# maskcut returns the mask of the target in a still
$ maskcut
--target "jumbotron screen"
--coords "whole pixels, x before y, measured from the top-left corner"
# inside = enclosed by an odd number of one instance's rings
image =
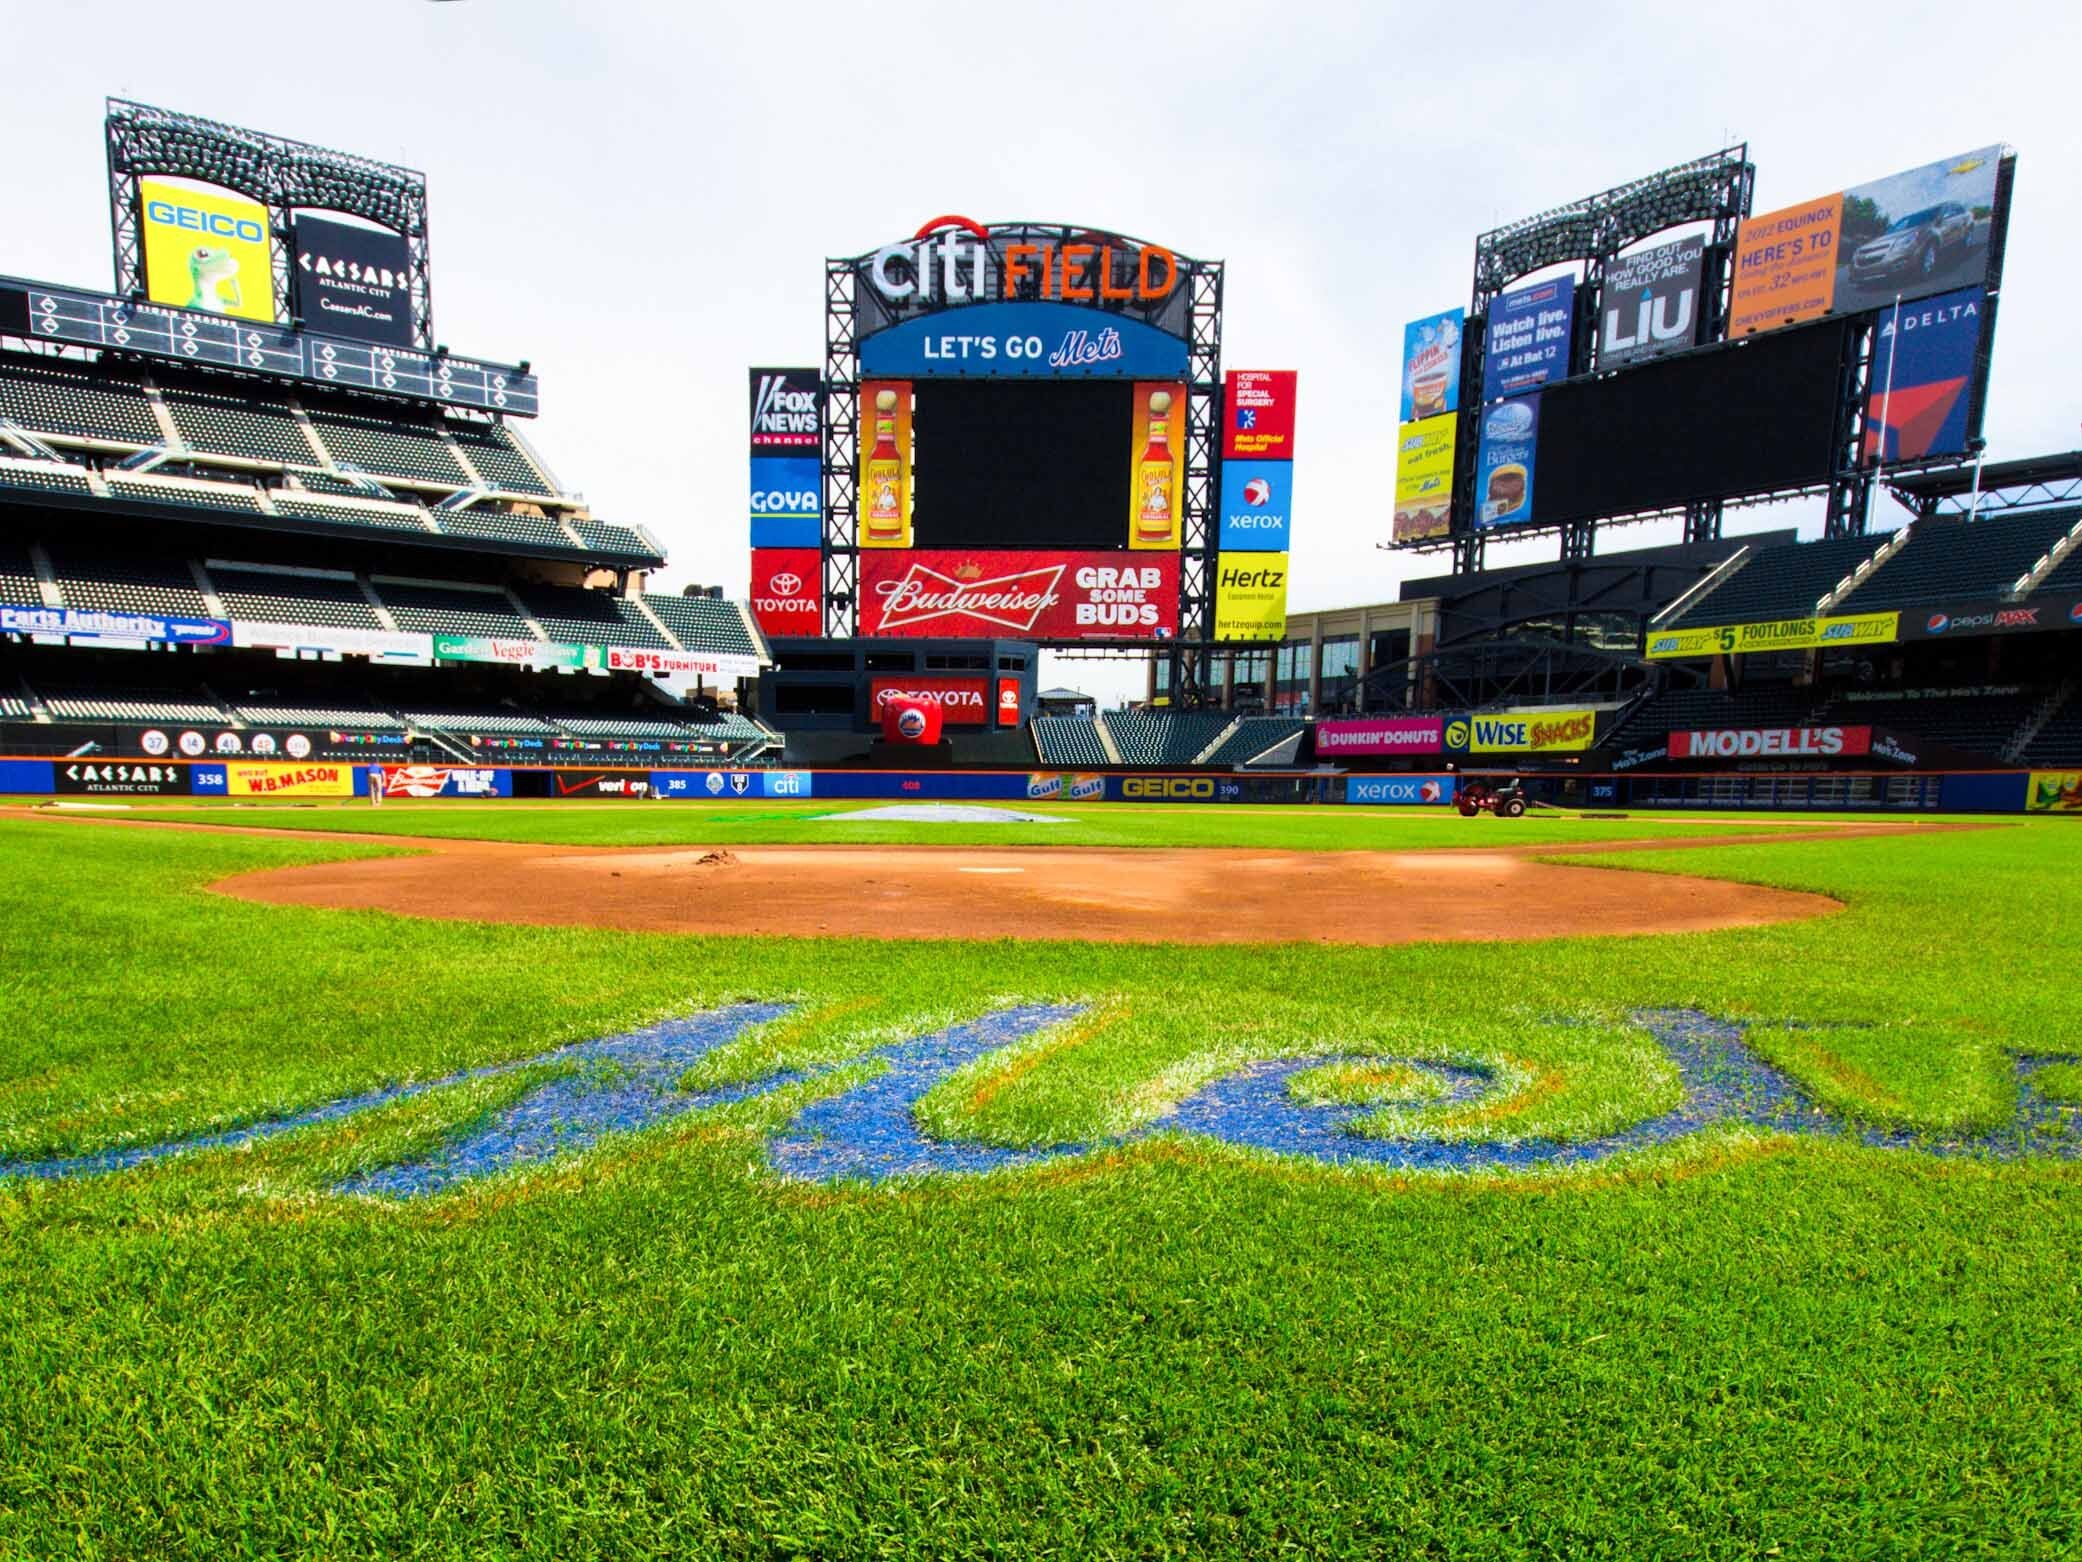
[[[1127,546],[1134,450],[1134,384],[1120,381],[919,381],[915,383],[912,416],[914,545],[921,548],[1112,550]]]

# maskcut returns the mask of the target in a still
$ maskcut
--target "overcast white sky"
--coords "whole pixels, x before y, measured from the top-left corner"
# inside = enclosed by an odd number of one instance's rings
[[[0,272],[104,286],[111,272],[100,122],[104,95],[125,96],[408,164],[429,176],[436,331],[458,353],[532,361],[543,378],[545,414],[529,431],[566,483],[584,491],[604,518],[646,523],[670,549],[666,588],[698,580],[745,591],[745,368],[820,361],[822,257],[876,248],[938,213],[1077,221],[1228,262],[1223,364],[1301,371],[1292,607],[1392,599],[1403,576],[1438,573],[1441,557],[1386,554],[1396,354],[1405,320],[1465,302],[1475,233],[1746,138],[1758,168],[1758,212],[2000,140],[2021,153],[1987,427],[1991,460],[2077,446],[2074,279],[2082,242],[2082,145],[2073,119],[2081,29],[2071,0],[1997,4],[1593,4],[1104,3],[686,4],[671,0],[217,1],[197,28],[160,0],[84,0],[38,45],[47,11],[8,0],[15,57],[0,110],[11,187]],[[1058,673],[1108,697],[1135,683],[1079,663]],[[1806,512],[1764,509],[1733,526],[1820,524]],[[1553,539],[1490,553],[1494,564],[1553,553]],[[1611,550],[1659,539],[1640,528],[1612,535]]]

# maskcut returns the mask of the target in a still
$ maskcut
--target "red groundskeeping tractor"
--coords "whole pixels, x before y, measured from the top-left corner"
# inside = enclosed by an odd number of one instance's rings
[[[1455,805],[1463,817],[1472,817],[1485,812],[1504,818],[1519,818],[1527,812],[1529,804],[1522,782],[1512,778],[1499,783],[1478,777],[1462,779],[1455,796]]]

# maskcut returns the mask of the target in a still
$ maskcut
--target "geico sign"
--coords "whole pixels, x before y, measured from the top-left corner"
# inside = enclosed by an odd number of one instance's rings
[[[211,213],[154,199],[146,204],[147,221],[217,237],[233,238],[252,243],[262,242],[266,235],[261,225],[249,219]]]
[[[929,220],[911,239],[882,247],[868,261],[865,274],[874,290],[889,302],[939,305],[1029,296],[1072,303],[1153,302],[1167,297],[1179,283],[1176,255],[1160,245],[1135,246],[1126,242],[1004,242],[1001,256],[993,247],[990,231],[970,218],[949,216]]]
[[[1206,777],[1128,777],[1122,781],[1122,797],[1134,799],[1164,799],[1169,800],[1212,799],[1216,791],[1214,779]]]

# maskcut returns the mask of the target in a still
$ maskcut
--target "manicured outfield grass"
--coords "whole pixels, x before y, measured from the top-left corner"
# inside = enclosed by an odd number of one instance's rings
[[[1512,821],[1464,819],[1450,809],[1153,804],[972,803],[963,805],[1053,815],[1062,823],[918,823],[830,818],[891,806],[892,802],[824,801],[526,802],[473,803],[432,801],[387,803],[379,811],[360,801],[300,806],[225,804],[127,809],[121,817],[251,827],[591,846],[786,844],[1036,845],[1116,847],[1279,847],[1296,850],[1401,849],[1438,847],[1586,843],[1623,839],[1713,837],[1748,826],[1765,831],[1798,827],[1783,816],[1760,821],[1728,815],[1709,820],[1638,813],[1626,819],[1583,818],[1559,811]]]
[[[1402,1178],[1261,1158],[1172,1137],[1028,1172],[886,1189],[778,1184],[760,1154],[761,1136],[821,1084],[623,1139],[464,1191],[407,1205],[328,1191],[346,1173],[419,1149],[524,1091],[508,1076],[423,1097],[239,1152],[214,1152],[103,1179],[0,1183],[0,1556],[527,1555],[2062,1556],[2082,1547],[2082,1167],[1932,1157],[1722,1132],[1573,1175]],[[1251,1056],[1374,1053],[1483,1063],[1511,1083],[1501,1109],[1409,1104],[1390,1064],[1305,1075],[1305,1088],[1355,1104],[1400,1097],[1374,1132],[1408,1127],[1469,1137],[1599,1134],[1669,1101],[1668,1062],[1626,1018],[1636,1006],[1691,1006],[1753,1022],[1753,1042],[1821,1098],[1883,1126],[1966,1132],[2008,1116],[2011,1053],[2082,1051],[2082,834],[2066,824],[1674,851],[1602,859],[1822,890],[1849,910],[1813,923],[1690,936],[1384,949],[713,941],[267,908],[207,893],[232,871],[384,850],[381,845],[0,820],[0,1158],[76,1152],[236,1123],[741,998],[794,998],[793,1014],[698,1067],[693,1084],[754,1077],[776,1064],[851,1055],[1012,999],[1082,999],[1071,1023],[957,1074],[923,1105],[929,1125],[1006,1142],[1082,1140],[1159,1116],[1168,1102]],[[1514,826],[1383,820],[1363,810],[1240,811],[1228,839],[1294,845],[1354,816],[1404,846],[1489,843]],[[1148,831],[1209,828],[1191,811],[1139,815]]]

